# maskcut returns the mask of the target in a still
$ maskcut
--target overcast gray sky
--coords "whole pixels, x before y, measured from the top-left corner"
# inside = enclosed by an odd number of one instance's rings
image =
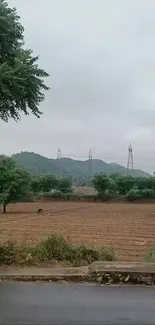
[[[21,21],[25,28],[25,34],[26,46],[33,49],[35,54],[39,54],[41,67],[51,74],[47,82],[51,88],[41,108],[44,113],[40,120],[32,116],[23,118],[18,124],[10,120],[8,124],[1,122],[1,152],[8,154],[23,151],[33,151],[49,157],[56,157],[56,151],[59,146],[62,150],[62,155],[77,158],[87,159],[89,148],[92,148],[93,158],[100,158],[106,161],[114,161],[126,165],[128,142],[132,141],[135,167],[150,171],[155,170],[155,0],[38,0],[9,0],[9,4],[16,7],[21,17]]]

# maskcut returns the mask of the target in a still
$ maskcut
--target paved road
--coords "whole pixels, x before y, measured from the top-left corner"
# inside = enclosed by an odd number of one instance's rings
[[[32,283],[0,283],[0,325],[5,324],[10,325],[14,324],[18,325],[39,324],[72,325],[80,325],[117,324],[122,325],[128,324],[140,325],[144,324],[146,325],[155,324],[155,288],[133,287],[104,287],[91,285],[54,284]]]

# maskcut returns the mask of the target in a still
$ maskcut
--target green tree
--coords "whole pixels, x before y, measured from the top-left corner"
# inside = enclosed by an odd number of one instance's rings
[[[115,196],[117,192],[117,187],[116,183],[114,179],[109,177],[109,180],[108,193]]]
[[[148,183],[147,178],[142,177],[138,177],[137,179],[136,177],[136,185],[139,190],[142,190],[148,187]]]
[[[60,178],[58,181],[58,189],[63,193],[68,193],[72,191],[72,181],[68,178]]]
[[[108,176],[115,181],[117,177],[118,177],[122,175],[118,172],[114,172],[116,173],[112,173]]]
[[[41,176],[35,176],[33,177],[32,177],[30,185],[31,189],[33,192],[34,193],[39,193],[41,190],[41,180],[42,180]]]
[[[135,178],[134,178],[131,176],[117,176],[115,180],[119,194],[124,195],[125,195],[134,187],[135,183]]]
[[[147,184],[146,188],[150,189],[154,191],[155,191],[155,177],[148,177],[147,179],[146,186]]]
[[[155,199],[155,191],[154,190],[149,188],[146,188],[140,191],[140,193],[142,198],[147,199]]]
[[[140,193],[141,192],[137,189],[135,188],[131,188],[133,189],[130,189],[126,196],[129,201],[133,201],[137,200],[141,198]]]
[[[11,158],[9,157],[4,156],[0,156],[0,203],[2,204],[3,208],[3,212],[6,213],[6,206],[11,202],[15,201],[19,199],[28,193],[29,189],[30,179],[30,175],[26,171],[16,168],[15,164]]]
[[[41,113],[38,107],[40,103],[44,100],[44,92],[49,89],[44,82],[44,78],[48,76],[46,72],[38,67],[37,60],[38,62],[38,57],[34,57],[31,50],[24,49],[24,40],[23,33],[24,29],[19,20],[20,18],[17,14],[16,9],[11,9],[5,0],[0,0],[0,118],[7,122],[11,118],[17,121],[21,116],[21,112],[28,116],[29,112],[40,118]]]
[[[53,189],[57,189],[58,187],[58,183],[59,183],[57,178],[55,176],[51,175],[46,175],[42,177],[40,181],[40,187],[42,192],[49,192]]]
[[[149,177],[147,178],[143,177],[140,177],[136,178],[136,185],[139,190],[150,189],[155,191],[155,177]]]
[[[93,186],[98,193],[99,194],[105,194],[106,192],[109,188],[110,184],[110,180],[108,176],[109,175],[107,175],[103,173],[99,173],[101,174],[96,174],[94,177],[92,182]]]

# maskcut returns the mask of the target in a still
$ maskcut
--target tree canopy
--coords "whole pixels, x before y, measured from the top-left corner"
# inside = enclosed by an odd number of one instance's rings
[[[41,113],[39,109],[39,105],[44,99],[46,90],[50,89],[44,84],[44,78],[49,75],[42,69],[40,69],[37,62],[39,57],[34,57],[32,51],[24,48],[24,37],[23,35],[24,29],[20,22],[20,19],[15,8],[11,9],[5,0],[0,0],[0,118],[7,122],[11,118],[17,121],[21,118],[21,113],[27,115],[30,113],[34,114],[36,117],[40,117]]]
[[[4,214],[6,211],[6,207],[9,203],[19,199],[23,196],[27,194],[30,188],[30,178],[29,173],[24,170],[23,170],[16,168],[15,164],[11,158],[2,155],[1,157],[0,155],[0,202],[3,206],[3,210]]]
[[[111,197],[122,196],[132,201],[138,199],[154,199],[155,197],[155,177],[151,177],[153,176],[147,178],[143,177],[133,177],[128,175],[126,176],[121,175],[117,174],[118,173],[108,175],[103,173],[102,173],[94,175],[93,182],[92,181],[93,186],[97,192],[99,197],[103,197],[104,198],[108,196]]]

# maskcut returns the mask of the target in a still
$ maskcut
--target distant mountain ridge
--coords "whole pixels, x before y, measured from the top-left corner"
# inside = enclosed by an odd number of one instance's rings
[[[127,169],[123,166],[116,163],[107,163],[99,159],[92,159],[92,172],[90,175],[89,166],[89,160],[84,161],[76,160],[69,158],[53,159],[45,157],[33,152],[22,152],[12,155],[12,157],[19,168],[23,168],[31,172],[39,174],[49,174],[49,173],[65,177],[71,177],[74,182],[78,184],[87,183],[91,179],[94,174],[103,172],[111,174],[112,173],[119,173],[125,175],[127,174]],[[143,171],[139,170],[134,170],[133,176],[138,177],[147,177],[151,175]]]

